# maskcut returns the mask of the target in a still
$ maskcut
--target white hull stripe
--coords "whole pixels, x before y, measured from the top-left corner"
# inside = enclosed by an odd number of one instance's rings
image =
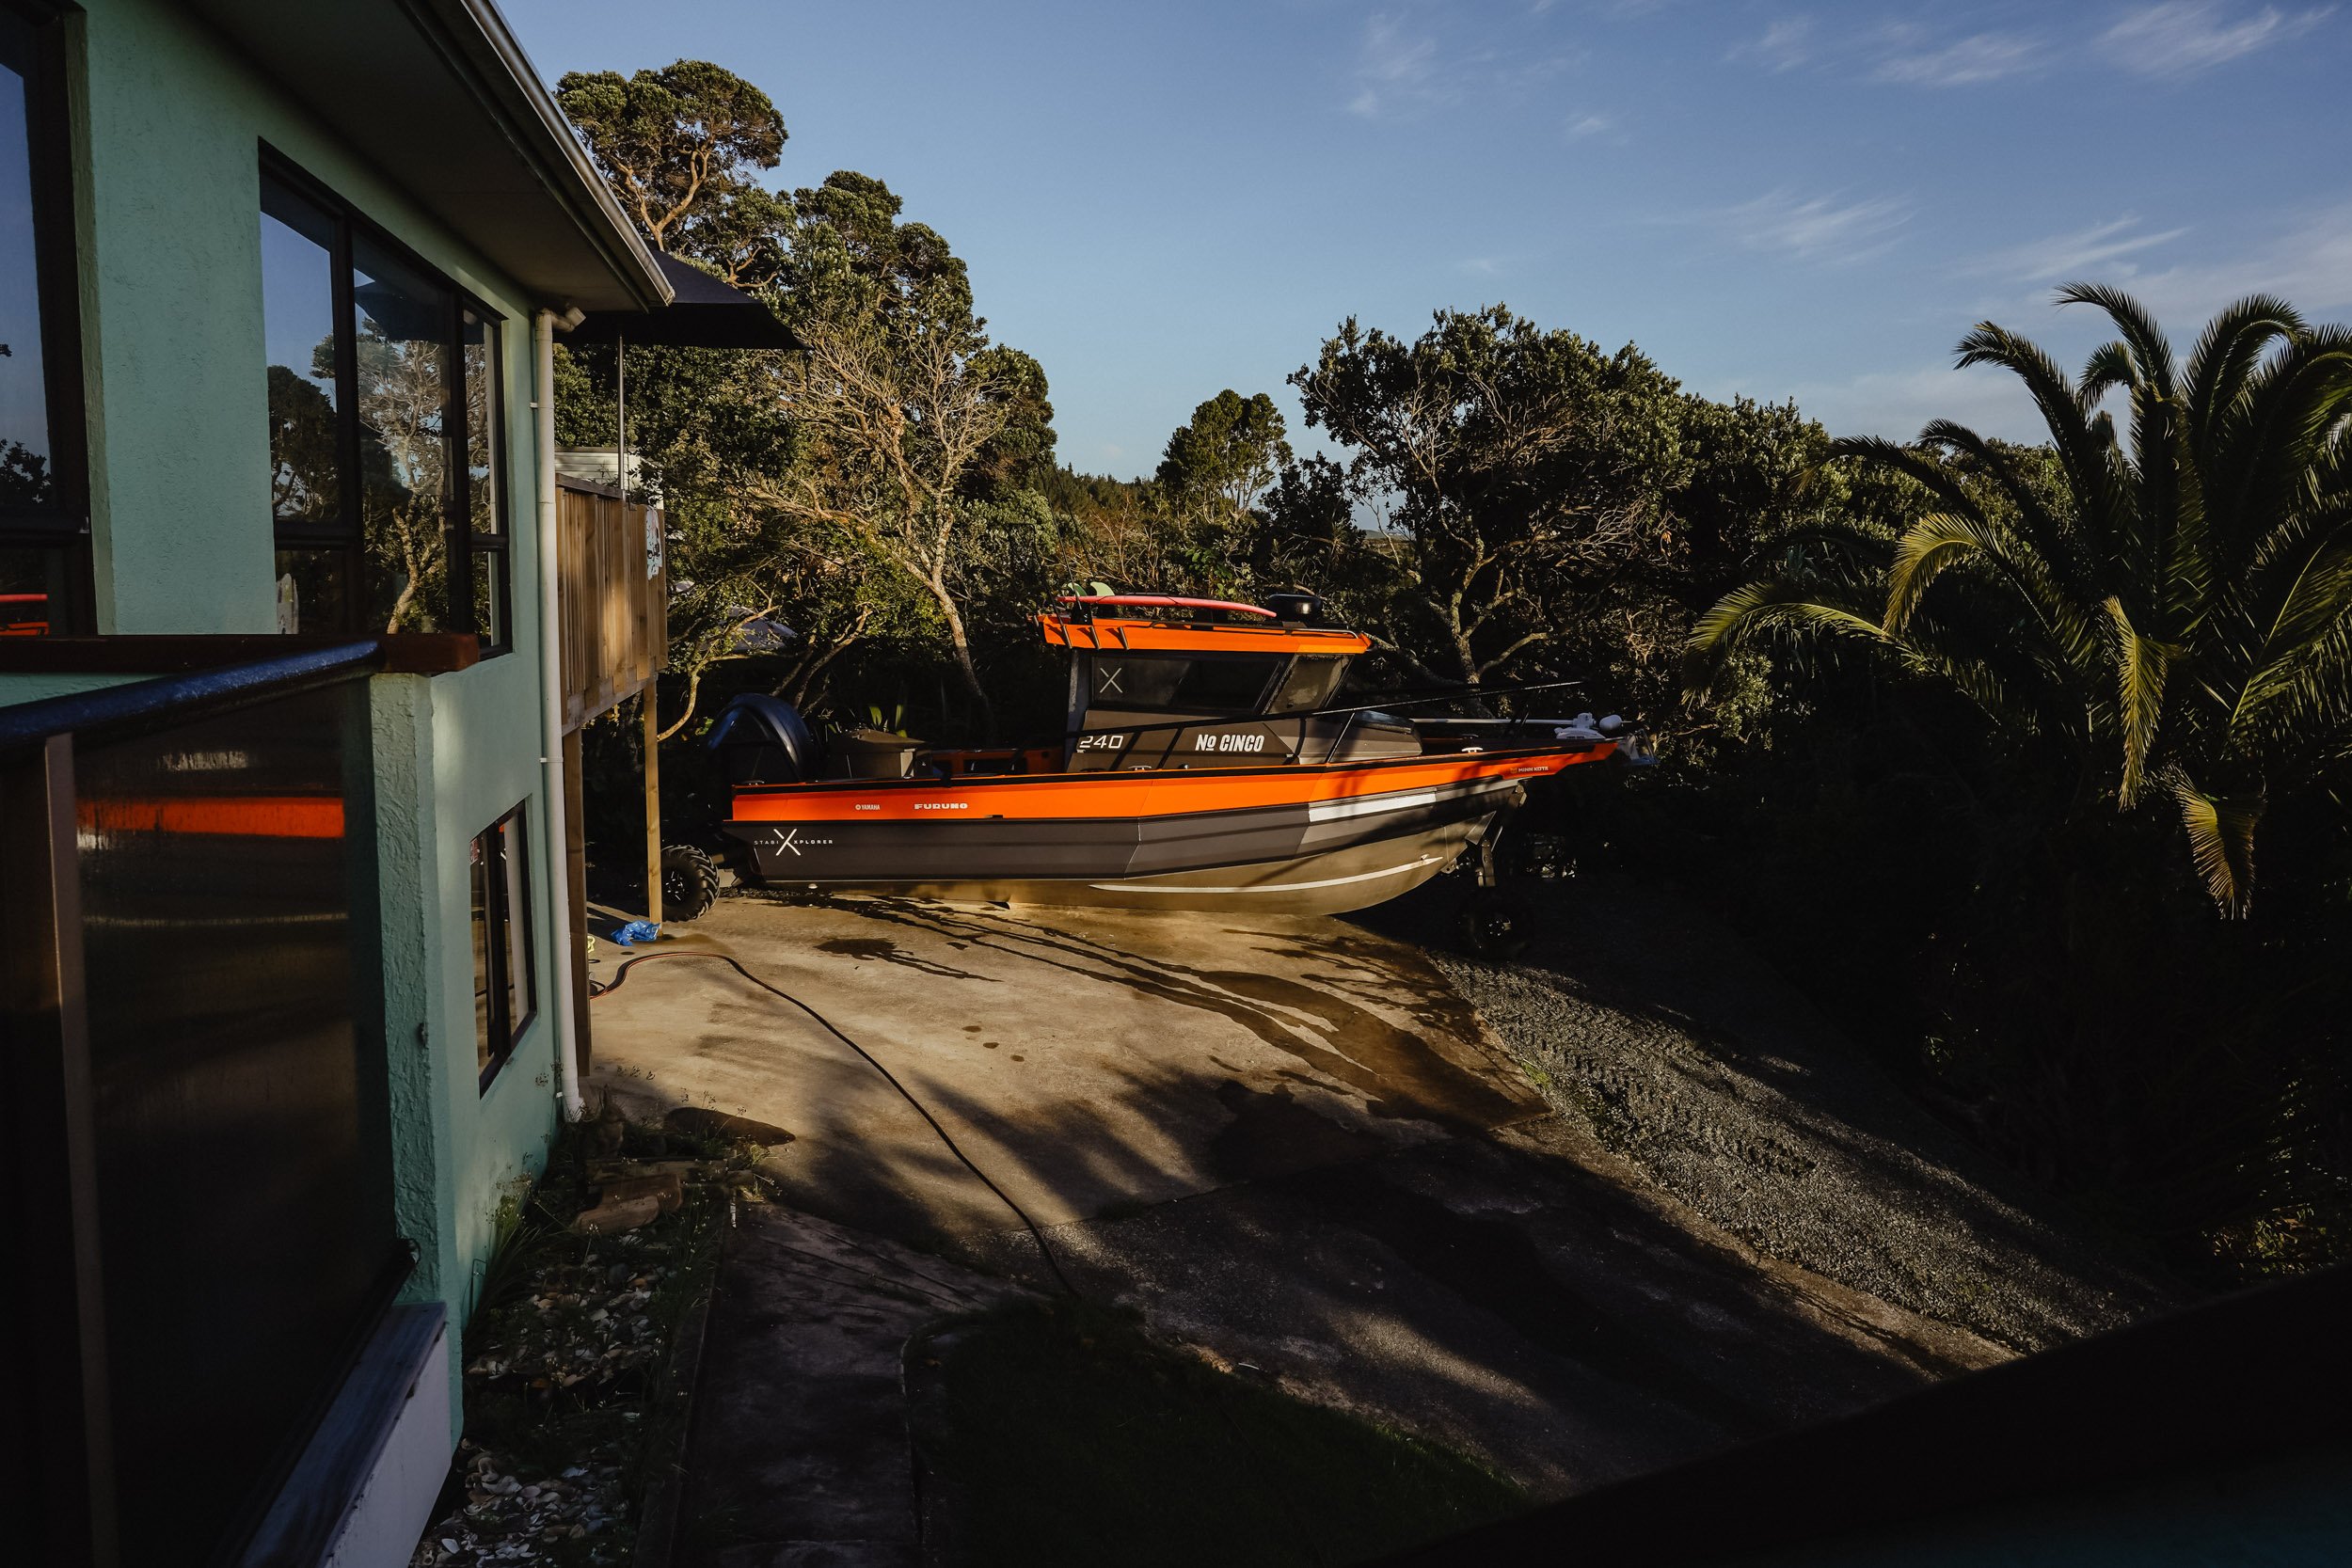
[[[1399,866],[1343,877],[1306,881],[1234,886],[1152,885],[1128,882],[1097,882],[1090,884],[1095,890],[1179,895],[1284,894],[1353,884],[1411,872],[1449,857],[1425,855]]]
[[[1434,805],[1443,799],[1481,793],[1519,783],[1515,778],[1489,778],[1439,788],[1396,792],[1310,803],[1309,821],[1313,822],[1339,820]]]

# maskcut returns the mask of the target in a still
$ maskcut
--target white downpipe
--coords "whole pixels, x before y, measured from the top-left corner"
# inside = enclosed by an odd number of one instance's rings
[[[568,863],[564,819],[566,795],[563,768],[564,706],[553,377],[554,314],[543,309],[533,318],[533,388],[537,469],[537,550],[543,687],[542,745],[543,783],[553,958],[551,982],[561,1093],[566,1120],[580,1121],[584,1109],[578,1066],[577,1023],[573,1007],[573,959]]]

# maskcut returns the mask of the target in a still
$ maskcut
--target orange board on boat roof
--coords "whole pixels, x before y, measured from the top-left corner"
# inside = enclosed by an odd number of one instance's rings
[[[1368,638],[1353,631],[1277,625],[1197,625],[1150,619],[1097,616],[1089,621],[1074,621],[1050,611],[1039,617],[1047,642],[1074,649],[1120,652],[1237,652],[1348,656],[1365,653],[1371,645]]]

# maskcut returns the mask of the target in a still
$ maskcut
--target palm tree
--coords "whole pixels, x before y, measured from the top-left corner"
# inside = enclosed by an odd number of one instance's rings
[[[1955,684],[2002,729],[2075,761],[2075,811],[2101,799],[2126,812],[2155,792],[2178,809],[2196,872],[2225,915],[2243,916],[2251,897],[2254,835],[2267,809],[2288,797],[2339,782],[2352,741],[2352,332],[2307,327],[2284,301],[2249,295],[2214,318],[2183,369],[2148,309],[2113,288],[2073,284],[2058,299],[2100,308],[2118,330],[2073,383],[2035,343],[1987,322],[1959,344],[1958,364],[2003,366],[2024,381],[2047,426],[2058,485],[2038,485],[2017,453],[1948,420],[1931,423],[1911,448],[1872,437],[1837,442],[1832,454],[1899,472],[1926,487],[1931,509],[1899,531],[1853,521],[1839,529],[1843,550],[1729,594],[1696,624],[1692,649],[1713,655],[1764,634],[1858,637]],[[2128,434],[2100,405],[2119,392],[2127,405]]]

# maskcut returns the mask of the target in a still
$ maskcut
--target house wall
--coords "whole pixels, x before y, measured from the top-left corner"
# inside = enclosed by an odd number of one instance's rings
[[[501,1197],[540,1168],[558,1119],[548,878],[563,863],[539,785],[540,683],[530,305],[524,295],[241,61],[204,25],[162,0],[87,0],[78,34],[80,118],[77,172],[99,630],[123,634],[271,632],[276,626],[260,248],[260,150],[264,141],[502,316],[502,411],[513,591],[512,652],[450,675],[376,677],[372,683],[386,1030],[400,1228],[421,1251],[409,1299],[440,1299],[460,1324],[473,1302]],[[530,809],[537,1015],[486,1094],[476,1091],[468,859],[470,838],[520,801]],[[0,703],[102,683],[86,677],[0,679]],[[452,1357],[452,1442],[461,1413]]]

